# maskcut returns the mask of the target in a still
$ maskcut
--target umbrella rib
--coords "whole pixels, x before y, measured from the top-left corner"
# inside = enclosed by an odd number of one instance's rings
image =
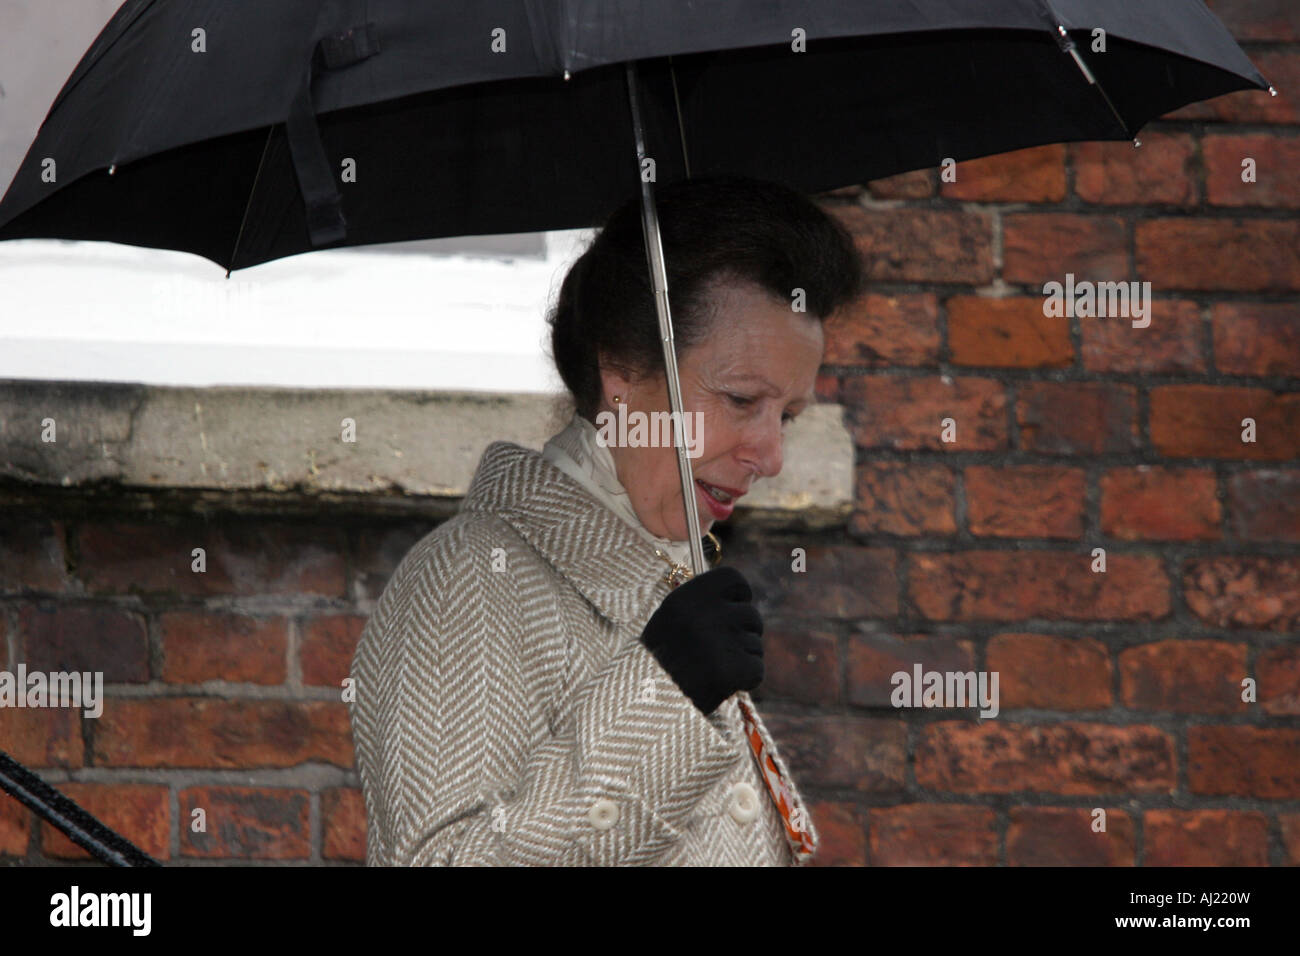
[[[668,59],[673,90],[674,104],[679,134],[679,139],[685,171],[686,179],[691,179],[689,159],[682,115],[675,70],[671,55]]]
[[[1041,0],[1047,16],[1054,26],[1054,37],[1060,50],[1071,57],[1089,85],[1095,87],[1128,139],[1134,140],[1134,146],[1141,145],[1135,139],[1127,124],[1098,80],[1081,56],[1071,36],[1062,23],[1060,18],[1051,4],[1050,0]]]
[[[245,228],[253,199],[265,162],[274,129],[274,123],[268,127],[268,133],[255,176],[245,207],[227,268],[226,279],[230,277],[237,253]]]

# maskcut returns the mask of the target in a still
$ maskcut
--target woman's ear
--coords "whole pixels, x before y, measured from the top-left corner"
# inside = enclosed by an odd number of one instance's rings
[[[606,408],[614,407],[613,397],[618,396],[624,402],[628,401],[628,396],[633,384],[630,374],[625,370],[608,363],[602,354],[600,361],[600,373],[602,385],[602,406]]]

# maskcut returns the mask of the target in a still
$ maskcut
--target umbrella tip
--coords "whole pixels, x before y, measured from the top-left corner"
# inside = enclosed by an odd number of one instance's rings
[[[563,78],[566,82],[570,80],[570,71],[566,69],[564,72]]]
[[[1268,90],[1271,96],[1277,96],[1278,92],[1274,86],[1270,84]]]
[[[113,176],[116,171],[116,163],[111,164],[108,170],[108,175]]]
[[[1133,144],[1134,148],[1140,148],[1141,144],[1140,140],[1134,137]]]

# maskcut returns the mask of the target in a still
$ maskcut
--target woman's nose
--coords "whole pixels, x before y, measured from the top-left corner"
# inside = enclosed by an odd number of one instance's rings
[[[774,477],[779,474],[783,466],[783,435],[781,425],[781,412],[778,411],[773,419],[766,419],[755,426],[757,431],[748,444],[746,460],[752,462],[757,476],[762,477]]]

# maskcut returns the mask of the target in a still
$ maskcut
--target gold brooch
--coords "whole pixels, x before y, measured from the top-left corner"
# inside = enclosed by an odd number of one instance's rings
[[[671,569],[667,572],[665,579],[670,588],[674,588],[693,576],[693,572],[689,566],[675,562],[660,549],[656,548],[655,553],[667,562]],[[705,556],[711,567],[716,567],[721,557],[721,543],[711,531],[704,535],[711,547],[705,549]]]

